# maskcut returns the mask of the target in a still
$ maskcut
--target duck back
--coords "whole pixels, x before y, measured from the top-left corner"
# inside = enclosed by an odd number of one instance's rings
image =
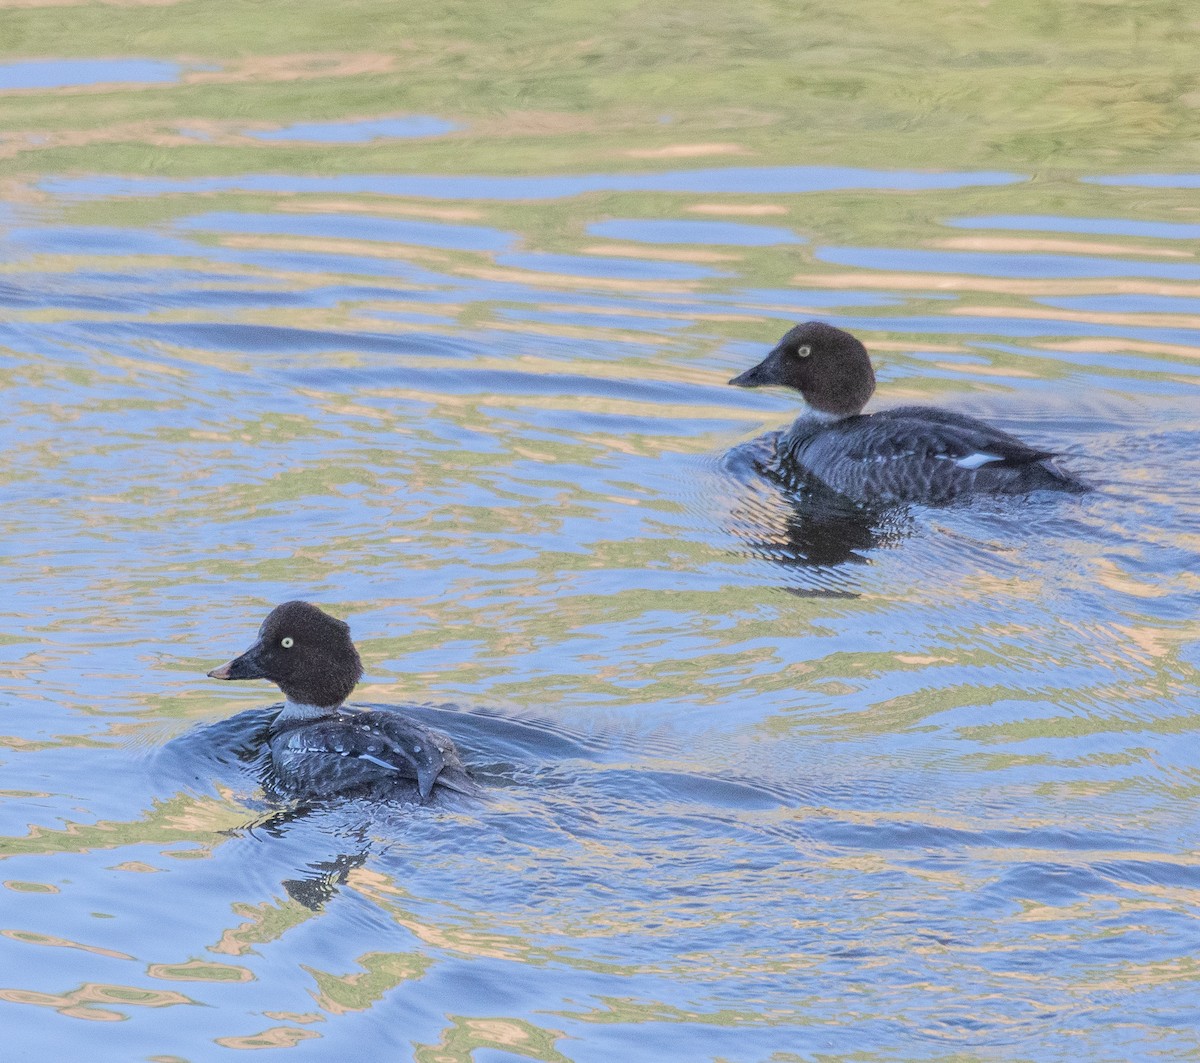
[[[1087,486],[1054,466],[1051,452],[1036,449],[976,418],[930,407],[904,406],[868,415],[857,415],[830,422],[809,416],[799,418],[780,439],[776,449],[781,472],[812,477],[844,497],[862,505],[919,502],[941,504],[972,495],[1010,495],[1042,490],[1083,492]]]
[[[269,741],[276,790],[317,798],[345,795],[393,796],[403,790],[414,790],[421,801],[427,800],[436,786],[471,794],[478,791],[450,738],[395,713],[379,710],[363,711],[340,709],[316,720],[272,724]]]

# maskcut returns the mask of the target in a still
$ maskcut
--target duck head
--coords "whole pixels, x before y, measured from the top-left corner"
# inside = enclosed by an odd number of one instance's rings
[[[274,608],[261,625],[257,641],[241,655],[207,673],[209,677],[227,680],[267,679],[279,686],[288,700],[296,704],[333,709],[341,705],[351,693],[362,675],[361,661],[350,637],[348,625],[305,601],[288,601]]]
[[[859,414],[875,390],[875,379],[869,356],[863,344],[851,334],[824,322],[810,321],[791,328],[759,364],[730,380],[730,384],[742,387],[783,386],[797,390],[814,411],[834,419]]]

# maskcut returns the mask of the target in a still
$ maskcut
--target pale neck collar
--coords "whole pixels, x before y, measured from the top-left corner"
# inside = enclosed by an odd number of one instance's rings
[[[820,435],[829,428],[846,419],[848,415],[839,415],[813,409],[806,404],[802,412],[782,433],[783,444],[787,447],[793,447]]]
[[[798,420],[826,424],[834,423],[855,415],[853,414],[845,414],[833,413],[816,409],[805,402]]]
[[[341,706],[322,707],[298,702],[287,699],[282,709],[276,718],[276,722],[287,722],[311,720],[322,718],[333,715]]]

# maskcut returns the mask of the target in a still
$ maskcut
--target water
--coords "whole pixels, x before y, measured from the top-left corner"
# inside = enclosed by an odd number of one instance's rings
[[[842,85],[842,129],[815,124],[804,166],[783,146],[790,119],[712,109],[722,72],[657,110],[633,111],[642,83],[618,75],[625,24],[599,28],[592,81],[531,66],[526,102],[470,79],[440,108],[419,76],[402,99],[381,89],[395,69],[367,52],[302,47],[303,27],[328,25],[302,5],[271,39],[292,56],[229,57],[189,20],[171,47],[122,36],[141,8],[88,7],[94,54],[33,68],[20,64],[68,51],[59,8],[25,8],[10,66],[43,79],[0,99],[10,163],[0,215],[0,346],[4,591],[0,610],[0,998],[10,1059],[203,1060],[255,1048],[290,1059],[575,1060],[1190,1059],[1200,1052],[1197,676],[1200,528],[1195,497],[1200,214],[1176,125],[1138,125],[1162,142],[1152,167],[1135,150],[1102,166],[1101,103],[1084,95],[1067,118],[1032,107],[1021,120],[1071,149],[1050,171],[997,110],[994,150],[964,139],[956,163],[941,156],[924,107],[961,107],[957,61],[931,65],[908,107],[926,150],[888,151],[889,122],[871,160],[856,137],[877,84]],[[815,316],[857,332],[875,355],[879,406],[917,401],[960,407],[1048,449],[1097,488],[1089,495],[904,510],[877,524],[820,522],[738,457],[796,411],[787,394],[728,388],[794,322]],[[300,815],[269,805],[238,765],[212,763],[196,747],[197,728],[273,702],[266,684],[216,684],[203,673],[246,647],[271,605],[303,596],[348,619],[368,670],[356,703],[399,706],[453,735],[487,791],[482,801],[450,796],[434,807],[341,805]],[[181,84],[84,92],[102,65],[133,76],[168,66]],[[464,7],[459,56],[482,79],[484,14]],[[1022,39],[1032,53],[1079,37],[1070,13]],[[1165,104],[1147,94],[1107,113],[1110,132]],[[749,9],[721,49],[760,40]],[[1119,13],[1086,32],[1107,48]]]

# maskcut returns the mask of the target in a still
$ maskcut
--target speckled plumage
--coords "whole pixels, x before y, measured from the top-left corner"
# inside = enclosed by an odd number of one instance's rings
[[[415,783],[421,800],[427,800],[436,785],[467,794],[477,791],[450,738],[393,712],[339,708],[317,719],[289,721],[277,717],[271,726],[268,738],[277,788],[320,798],[346,792],[373,792],[390,789],[398,781]]]
[[[383,796],[414,786],[421,801],[427,800],[436,786],[465,793],[478,792],[450,739],[396,713],[380,710],[353,710],[342,706],[361,676],[361,664],[347,625],[307,602],[291,601],[274,608],[260,627],[258,640],[245,653],[207,674],[218,679],[268,679],[281,687],[288,700],[270,724],[267,738],[271,759],[272,789],[289,796],[314,799],[350,794]]]
[[[780,385],[799,391],[811,409],[777,438],[774,458],[768,471],[786,481],[816,481],[860,505],[918,502],[941,504],[972,495],[1014,495],[1043,489],[1076,492],[1088,490],[1083,483],[1054,466],[1052,452],[1036,449],[974,417],[931,407],[905,406],[865,415],[860,412],[874,391],[874,375],[866,349],[855,337],[824,322],[808,322],[791,329],[761,363],[730,381],[744,387]]]
[[[906,406],[829,422],[801,417],[778,439],[777,454],[779,461],[795,463],[837,493],[855,500],[888,504],[918,501],[937,505],[973,494],[1022,494],[1041,489],[1078,490],[1081,485],[1049,462],[1052,454],[1029,447],[1016,438],[974,418],[932,408]],[[979,454],[990,459],[975,466],[967,465]]]

